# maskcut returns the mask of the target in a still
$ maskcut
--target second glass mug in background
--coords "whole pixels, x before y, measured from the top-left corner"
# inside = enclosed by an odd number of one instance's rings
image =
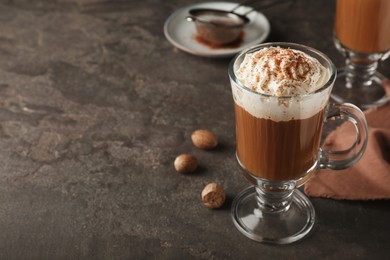
[[[337,49],[345,56],[346,64],[344,68],[339,69],[332,96],[335,101],[340,103],[345,102],[349,102],[366,109],[384,104],[388,99],[382,85],[382,81],[387,78],[377,71],[378,62],[389,57],[390,53],[390,0],[337,0],[334,28],[334,42]]]
[[[329,99],[336,76],[336,70],[333,64],[327,56],[316,50],[302,45],[290,43],[268,43],[255,46],[240,53],[234,58],[229,66],[229,73],[234,101],[236,124],[237,160],[244,175],[256,185],[243,190],[234,200],[232,207],[232,216],[234,224],[243,234],[252,239],[261,242],[280,244],[287,244],[303,238],[312,229],[315,219],[315,212],[313,206],[307,197],[296,188],[303,184],[311,175],[314,171],[325,168],[338,170],[346,168],[358,161],[364,152],[367,142],[367,126],[364,115],[360,109],[351,104],[329,105]],[[237,77],[236,72],[244,58],[245,54],[257,51],[272,46],[299,50],[316,59],[329,71],[329,80],[317,90],[308,94],[280,97],[257,93],[243,85]],[[356,140],[349,149],[337,152],[322,150],[320,146],[323,125],[327,118],[336,118],[353,123],[357,134]]]

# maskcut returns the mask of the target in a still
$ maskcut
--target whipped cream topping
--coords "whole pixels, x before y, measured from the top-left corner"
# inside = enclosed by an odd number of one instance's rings
[[[274,96],[293,96],[303,94],[310,93],[322,87],[329,79],[330,73],[318,60],[300,51],[292,49],[287,49],[278,47],[265,48],[253,53],[246,54],[244,59],[236,73],[237,77],[246,87],[251,89],[256,92]]]

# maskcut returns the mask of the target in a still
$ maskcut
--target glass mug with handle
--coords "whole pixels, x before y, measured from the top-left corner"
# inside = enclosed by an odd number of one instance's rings
[[[309,233],[314,224],[315,218],[315,212],[313,206],[308,198],[296,188],[303,184],[317,169],[344,169],[351,166],[359,160],[363,154],[367,144],[367,125],[363,112],[353,104],[342,104],[330,105],[329,100],[335,78],[337,73],[334,65],[326,55],[310,47],[292,43],[265,43],[246,49],[235,57],[229,65],[229,74],[234,102],[236,123],[236,156],[241,171],[254,185],[244,190],[234,199],[232,207],[232,217],[235,225],[245,236],[260,242],[280,244],[286,244],[299,240]],[[326,74],[323,83],[315,90],[311,92],[279,96],[256,92],[236,75],[247,54],[251,54],[274,47],[299,51],[317,60],[323,67]],[[323,126],[329,118],[334,118],[354,124],[356,131],[356,140],[349,149],[341,151],[331,151],[323,150],[320,146]],[[277,61],[274,65],[265,65],[269,73],[270,67],[280,65]],[[284,73],[297,76],[291,70],[287,69]],[[302,69],[299,64],[298,69]]]

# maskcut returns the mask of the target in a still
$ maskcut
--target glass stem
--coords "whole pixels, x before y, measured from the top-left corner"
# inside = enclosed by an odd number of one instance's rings
[[[349,88],[360,87],[364,87],[371,86],[372,84],[372,80],[374,76],[378,66],[378,62],[377,61],[365,62],[361,62],[353,61],[352,59],[348,58],[346,60],[346,70],[345,68],[346,76],[346,87]]]
[[[272,186],[259,181],[256,187],[256,197],[258,208],[263,212],[272,213],[276,213],[288,210],[292,200],[295,186],[295,183],[288,183],[284,185]]]

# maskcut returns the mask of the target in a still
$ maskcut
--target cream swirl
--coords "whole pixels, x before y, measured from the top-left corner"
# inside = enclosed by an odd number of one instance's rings
[[[247,53],[239,68],[236,72],[238,79],[247,87],[258,93],[266,94],[274,96],[292,96],[309,93],[313,92],[323,86],[329,78],[329,71],[316,59],[298,50],[288,49],[276,47],[265,48],[253,53]]]

